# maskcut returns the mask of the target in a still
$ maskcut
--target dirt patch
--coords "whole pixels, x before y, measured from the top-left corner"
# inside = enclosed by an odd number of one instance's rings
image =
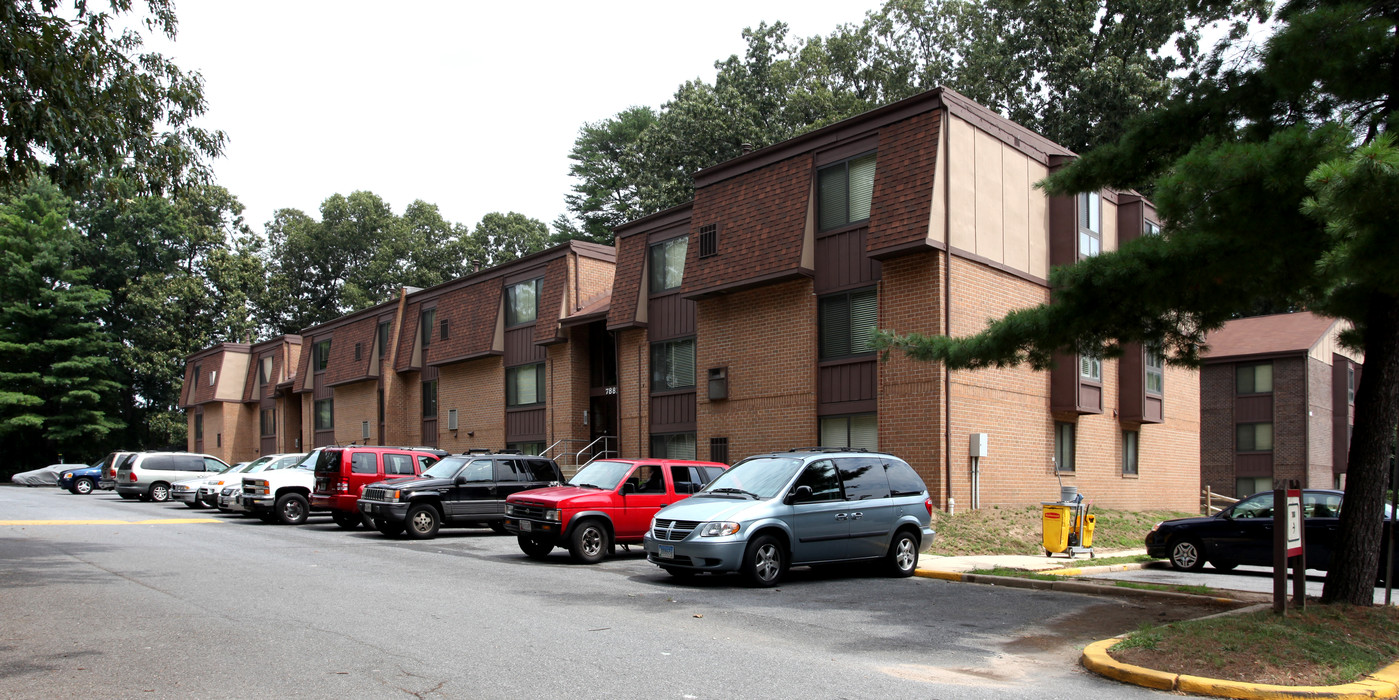
[[[1196,603],[1187,601],[1144,599],[1114,599],[1051,618],[1004,645],[1007,653],[1020,654],[1053,653],[1068,648],[1076,654],[1086,644],[1115,636],[1151,625],[1157,626],[1211,615],[1230,609],[1216,604]]]
[[[1290,611],[1286,617],[1278,617],[1268,610],[1137,631],[1128,642],[1109,652],[1117,661],[1162,671],[1227,680],[1280,685],[1324,686],[1351,682],[1399,658],[1399,608],[1314,604],[1304,612]]]

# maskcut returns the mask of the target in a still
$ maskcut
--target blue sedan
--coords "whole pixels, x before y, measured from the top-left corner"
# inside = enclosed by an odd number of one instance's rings
[[[91,466],[74,465],[76,468],[62,472],[59,477],[58,486],[78,495],[86,495],[92,493],[99,481],[101,474],[102,466],[100,462]]]

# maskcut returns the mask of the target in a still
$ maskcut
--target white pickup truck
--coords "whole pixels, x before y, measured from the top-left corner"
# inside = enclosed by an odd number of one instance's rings
[[[245,476],[242,481],[241,498],[241,507],[266,522],[298,525],[305,522],[311,510],[309,500],[315,481],[313,469],[320,452],[317,448],[307,455],[305,459],[281,468],[270,468],[254,475]]]

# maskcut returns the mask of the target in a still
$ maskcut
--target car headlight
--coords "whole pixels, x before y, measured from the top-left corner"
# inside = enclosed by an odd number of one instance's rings
[[[71,479],[73,475],[72,472],[65,472],[62,476],[63,479]]]
[[[1160,528],[1164,521],[1157,523],[1153,525],[1148,534],[1154,533]]]
[[[727,521],[716,521],[704,523],[699,529],[701,537],[715,537],[726,536],[735,534],[739,531],[740,527],[739,523]]]
[[[507,503],[504,508],[505,515],[510,516],[516,516],[515,507],[513,504]]]

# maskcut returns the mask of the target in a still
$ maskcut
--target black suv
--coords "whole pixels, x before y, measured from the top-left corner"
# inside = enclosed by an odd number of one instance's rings
[[[436,535],[440,527],[489,527],[499,533],[504,533],[504,504],[507,496],[521,491],[557,485],[563,481],[560,469],[552,459],[522,454],[516,451],[473,450],[464,454],[445,457],[415,478],[380,482],[366,486],[358,503],[360,514],[388,537],[406,532],[413,539],[429,539]]]

